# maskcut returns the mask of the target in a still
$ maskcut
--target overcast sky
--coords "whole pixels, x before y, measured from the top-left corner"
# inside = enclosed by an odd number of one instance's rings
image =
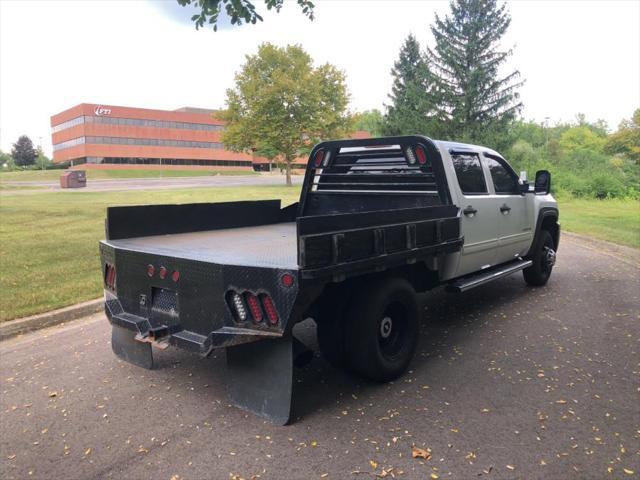
[[[20,134],[28,134],[37,145],[41,140],[46,153],[51,154],[49,116],[82,102],[165,109],[187,106],[215,108],[224,106],[225,89],[232,86],[234,74],[243,62],[245,54],[256,52],[257,44],[268,41],[280,45],[299,42],[318,63],[331,62],[346,72],[352,111],[383,107],[391,86],[390,70],[404,38],[412,32],[424,46],[433,42],[428,29],[436,13],[445,14],[449,3],[437,1],[316,1],[316,21],[305,20],[293,0],[278,14],[265,15],[265,23],[237,28],[225,26],[216,33],[208,29],[197,31],[189,21],[190,12],[172,0],[108,1],[0,0],[0,148],[7,152]],[[621,118],[630,117],[634,109],[640,107],[640,0],[604,1],[515,1],[507,2],[513,20],[504,45],[515,49],[509,67],[519,69],[526,82],[521,90],[525,118],[551,122],[572,119],[580,111],[590,119],[605,119],[614,130]]]

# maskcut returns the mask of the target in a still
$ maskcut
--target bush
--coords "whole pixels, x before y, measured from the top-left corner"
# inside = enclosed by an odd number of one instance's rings
[[[622,181],[614,175],[602,173],[599,173],[592,177],[589,182],[589,192],[593,197],[598,199],[613,198],[621,198],[626,196],[627,190]]]

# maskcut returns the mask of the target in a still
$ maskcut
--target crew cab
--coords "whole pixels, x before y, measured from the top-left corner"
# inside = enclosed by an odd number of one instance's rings
[[[284,425],[290,420],[294,366],[308,351],[292,334],[293,325],[309,317],[315,319],[320,350],[330,363],[371,380],[385,382],[401,376],[413,358],[421,319],[416,294],[441,286],[456,294],[522,270],[526,283],[538,287],[546,285],[554,266],[560,233],[557,204],[550,193],[550,172],[539,170],[533,186],[515,172],[499,153],[484,147],[429,139],[420,135],[370,139],[323,142],[312,148],[298,203],[282,207],[277,200],[195,204],[112,207],[107,209],[106,238],[100,244],[106,315],[112,326],[112,349],[121,358],[144,368],[153,368],[153,348],[178,347],[207,357],[215,349],[224,348],[232,379],[228,392],[236,405]]]

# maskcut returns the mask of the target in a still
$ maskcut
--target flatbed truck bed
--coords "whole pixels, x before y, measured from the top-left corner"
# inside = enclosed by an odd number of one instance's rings
[[[106,243],[114,248],[160,256],[227,265],[263,267],[292,270],[298,270],[297,255],[297,238],[295,221],[275,224],[195,232],[147,236],[107,241]]]

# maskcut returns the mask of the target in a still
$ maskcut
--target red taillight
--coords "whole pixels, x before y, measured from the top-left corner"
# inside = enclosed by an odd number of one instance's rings
[[[178,282],[180,278],[180,274],[179,271],[173,271],[171,277],[173,281],[177,283]]]
[[[253,294],[249,292],[245,292],[245,299],[248,305],[255,323],[260,323],[263,319],[263,313],[259,302],[257,297]]]
[[[116,270],[114,264],[107,263],[105,269],[105,283],[107,287],[111,290],[115,291],[116,281]]]
[[[415,151],[417,158],[419,164],[423,165],[427,163],[427,158],[426,153],[424,150],[422,146],[418,145],[417,147],[416,145]]]
[[[167,269],[163,266],[161,266],[159,270],[159,275],[160,279],[165,279],[167,275]]]
[[[281,280],[282,285],[288,288],[292,286],[294,282],[294,277],[290,274],[286,273],[282,275]]]
[[[268,295],[264,294],[261,297],[262,304],[263,306],[270,324],[275,326],[278,322],[278,315],[272,300]]]
[[[147,273],[148,277],[153,277],[155,273],[155,267],[151,264],[150,263],[147,267]]]
[[[319,167],[321,166],[324,155],[324,154],[323,150],[318,150],[314,156],[314,163],[315,167]]]

